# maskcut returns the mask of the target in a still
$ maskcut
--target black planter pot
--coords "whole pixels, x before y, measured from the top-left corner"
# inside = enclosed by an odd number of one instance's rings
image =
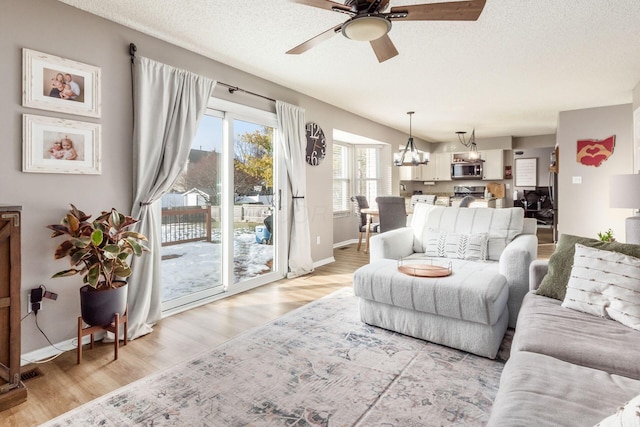
[[[128,286],[125,282],[123,286],[116,288],[101,289],[97,290],[88,285],[80,287],[81,316],[85,323],[91,326],[105,326],[111,324],[114,320],[115,313],[119,313],[121,316],[125,314],[127,303],[127,294]]]

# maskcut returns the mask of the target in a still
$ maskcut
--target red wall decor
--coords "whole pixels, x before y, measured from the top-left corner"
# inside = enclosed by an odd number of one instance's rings
[[[582,164],[588,166],[599,166],[613,154],[615,143],[615,134],[603,140],[592,139],[577,140],[577,161]]]

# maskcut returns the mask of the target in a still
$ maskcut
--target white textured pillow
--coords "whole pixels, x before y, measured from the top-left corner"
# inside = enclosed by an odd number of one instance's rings
[[[615,320],[636,330],[640,330],[640,259],[616,252],[599,250],[576,243],[575,248],[574,264],[571,271],[566,294],[562,306],[587,313]]]
[[[638,395],[623,406],[619,408],[617,412],[598,423],[595,427],[636,427],[640,426],[640,395]]]
[[[524,213],[523,208],[505,208],[501,209],[485,208],[476,208],[472,209],[426,205],[430,208],[427,215],[418,212],[417,208],[426,209],[417,203],[414,211],[412,227],[414,231],[414,252],[426,252],[427,233],[430,229],[444,231],[450,233],[472,234],[477,233],[489,233],[487,248],[487,259],[498,261],[502,253],[508,244],[519,235],[523,233]]]
[[[425,256],[455,258],[469,260],[486,260],[487,256],[488,233],[462,234],[454,233],[450,233],[434,230],[428,230],[426,237],[426,241]]]

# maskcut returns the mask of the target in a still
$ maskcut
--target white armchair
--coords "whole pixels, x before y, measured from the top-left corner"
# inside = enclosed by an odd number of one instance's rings
[[[437,244],[434,234],[441,240],[444,232],[450,243],[461,236],[486,235],[486,260],[478,258],[477,262],[493,263],[497,272],[505,276],[509,289],[508,307],[509,311],[509,327],[515,327],[518,313],[523,299],[529,288],[529,266],[537,257],[536,220],[524,217],[523,208],[511,208],[503,209],[481,208],[472,209],[434,206],[423,203],[419,203],[415,206],[410,226],[385,232],[371,238],[370,264],[382,259],[398,259],[422,257],[433,257],[436,252],[433,246]],[[453,259],[455,275],[455,261],[462,254],[447,252],[447,257]]]

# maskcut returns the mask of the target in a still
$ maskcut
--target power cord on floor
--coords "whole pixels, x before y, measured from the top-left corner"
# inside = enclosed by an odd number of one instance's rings
[[[38,323],[37,312],[37,310],[34,310],[35,324],[38,329],[42,334],[50,345],[54,348],[58,350],[58,351],[65,352],[65,350],[63,350],[57,347],[52,343],[44,332],[40,327]]]
[[[37,364],[41,364],[49,362],[55,359],[64,353],[66,351],[57,347],[52,343],[44,332],[40,327],[38,323],[37,314],[38,310],[37,308],[32,311],[26,314],[21,320],[22,321],[32,314],[34,314],[35,322],[37,328],[42,334],[50,345],[54,348],[60,352],[47,359],[38,361],[34,361],[21,357],[21,359],[28,363]]]

